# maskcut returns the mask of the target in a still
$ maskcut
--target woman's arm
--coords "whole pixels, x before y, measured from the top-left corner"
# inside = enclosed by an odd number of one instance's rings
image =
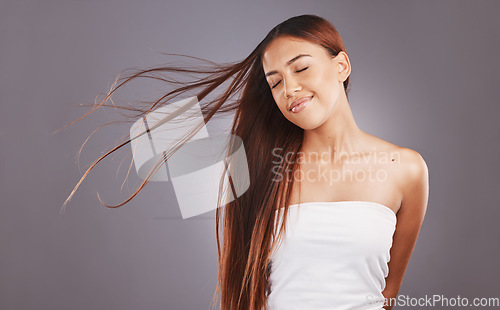
[[[419,153],[408,148],[404,148],[401,155],[402,179],[404,182],[402,186],[402,202],[399,210],[397,213],[397,222],[391,250],[390,249],[389,273],[386,279],[386,287],[382,293],[388,303],[392,298],[396,299],[399,290],[408,264],[418,236],[425,214],[427,207],[429,187],[428,170],[426,163]],[[384,309],[389,310],[393,308],[394,302],[384,307]]]

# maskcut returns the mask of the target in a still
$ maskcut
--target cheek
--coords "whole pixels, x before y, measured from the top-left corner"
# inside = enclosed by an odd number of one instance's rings
[[[318,74],[314,82],[316,86],[316,90],[319,96],[328,101],[334,100],[335,101],[338,96],[339,92],[339,84],[335,73],[332,68],[332,70],[325,70]]]
[[[286,108],[282,100],[280,102],[280,98],[277,98],[277,95],[273,92],[272,94],[274,101],[275,106],[280,110],[282,114],[286,114]]]
[[[274,101],[277,106],[282,112],[286,112],[288,102],[284,96],[283,92],[280,92],[280,90],[276,91],[271,91]]]

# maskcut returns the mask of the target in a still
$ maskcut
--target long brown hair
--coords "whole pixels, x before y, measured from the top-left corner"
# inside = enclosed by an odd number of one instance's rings
[[[191,68],[187,67],[165,66],[136,71],[123,77],[118,77],[105,98],[88,113],[63,128],[88,115],[107,102],[116,90],[132,80],[141,77],[156,79],[177,87],[144,108],[119,108],[137,112],[131,118],[137,119],[166,104],[179,95],[195,90],[206,123],[216,114],[235,111],[231,132],[242,140],[247,159],[250,182],[249,188],[244,194],[216,210],[216,231],[219,271],[215,298],[220,290],[222,310],[251,309],[267,309],[266,300],[272,288],[268,280],[271,268],[270,253],[277,245],[276,241],[285,233],[289,202],[294,179],[290,177],[297,169],[297,156],[302,144],[303,130],[286,119],[277,107],[265,78],[262,65],[262,54],[271,41],[282,35],[298,37],[322,46],[333,56],[345,50],[341,37],[331,23],[317,15],[300,15],[288,19],[274,27],[250,54],[242,61],[223,65],[192,57],[206,62],[210,66]],[[158,159],[141,186],[127,199],[118,205],[103,205],[110,208],[122,206],[135,197],[161,166],[178,148]],[[131,141],[129,136],[124,141],[96,160],[84,174],[63,205],[63,210],[83,180],[98,162]],[[179,85],[178,81],[162,74],[201,74],[204,76]],[[230,82],[221,95],[202,104],[204,98],[226,82]],[[179,147],[195,135],[199,128],[188,135],[179,143]],[[283,220],[277,233],[275,219],[283,215]],[[220,217],[223,229],[222,250],[219,237]],[[348,77],[344,82],[344,89],[347,96],[349,81]],[[284,158],[286,154],[293,154],[286,159],[276,162],[277,158]],[[112,108],[118,108],[113,101]],[[219,191],[219,200],[222,195]]]

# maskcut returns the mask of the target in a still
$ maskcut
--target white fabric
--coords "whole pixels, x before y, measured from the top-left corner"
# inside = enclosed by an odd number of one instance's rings
[[[277,249],[271,253],[271,267],[270,278],[271,292],[268,298],[268,310],[321,310],[326,309],[345,310],[349,309],[364,310],[379,310],[383,308],[384,297],[381,292],[385,289],[385,278],[388,274],[388,263],[390,259],[390,251],[397,218],[394,212],[386,206],[375,202],[361,201],[339,201],[335,202],[310,202],[289,206],[290,212],[287,222],[287,231]],[[276,217],[281,225],[282,217]]]

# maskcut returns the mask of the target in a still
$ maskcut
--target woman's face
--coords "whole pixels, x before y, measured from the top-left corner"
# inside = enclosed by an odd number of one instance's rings
[[[347,55],[343,52],[334,57],[323,47],[303,39],[290,36],[282,36],[273,40],[264,51],[262,58],[263,69],[274,99],[282,114],[291,122],[304,129],[313,129],[319,127],[330,117],[340,95],[344,91],[343,82],[351,71],[346,61]],[[294,108],[292,106],[299,104]]]

